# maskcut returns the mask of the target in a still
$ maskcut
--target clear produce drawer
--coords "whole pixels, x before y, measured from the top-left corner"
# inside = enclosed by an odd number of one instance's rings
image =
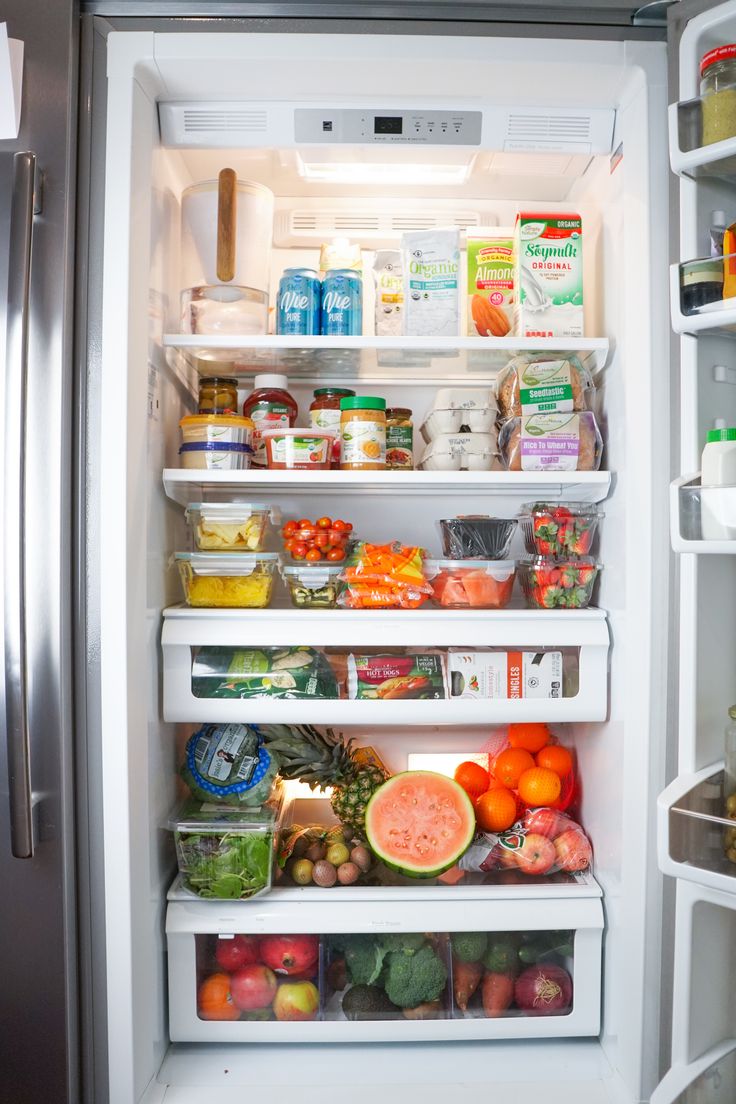
[[[433,904],[431,914],[438,930],[426,932],[419,919],[428,915],[427,905],[353,905],[291,904],[282,908],[263,899],[265,907],[170,902],[167,919],[170,1031],[172,1041],[332,1042],[551,1037],[596,1035],[599,1029],[601,970],[602,909],[599,899],[473,902]],[[346,921],[343,932],[325,931],[341,919]],[[464,929],[475,920],[478,928]]]

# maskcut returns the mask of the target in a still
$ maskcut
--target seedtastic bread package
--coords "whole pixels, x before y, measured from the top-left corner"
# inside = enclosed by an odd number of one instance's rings
[[[514,239],[513,229],[492,228],[467,231],[467,336],[506,337],[513,331],[514,295],[515,285]]]

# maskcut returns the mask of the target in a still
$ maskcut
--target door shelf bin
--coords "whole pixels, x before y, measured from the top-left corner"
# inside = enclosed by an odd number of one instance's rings
[[[733,1087],[736,1082],[736,1044],[731,1039],[710,1050],[695,1062],[674,1063],[651,1097],[651,1104],[731,1104],[733,1097]]]
[[[670,486],[670,504],[671,538],[673,549],[678,552],[689,552],[703,554],[736,554],[736,487],[701,487],[699,472],[676,479]],[[727,539],[724,534],[733,533],[732,539]]]
[[[663,873],[736,895],[736,865],[725,856],[725,833],[736,829],[736,820],[730,820],[724,815],[723,780],[722,763],[703,768],[700,772],[677,777],[658,798],[659,842],[659,863]]]
[[[255,903],[170,901],[167,913],[170,1036],[173,1042],[376,1042],[573,1037],[598,1034],[600,1024],[602,909],[599,897],[523,901],[493,896],[453,902],[450,890],[439,889],[431,913],[433,931],[424,938],[444,967],[448,979],[430,1019],[410,1019],[394,1008],[379,1007],[371,1019],[346,1020],[341,1003],[350,984],[340,977],[341,933],[362,933],[370,955],[381,954],[389,933],[394,946],[401,933],[425,933],[428,903],[340,901],[336,906],[332,891],[323,891],[324,902],[304,900],[296,910],[293,901],[280,901],[278,890]],[[223,972],[223,955],[234,952],[233,935],[279,936],[288,933],[307,936],[298,946],[298,953],[310,960],[302,977],[312,975],[314,990],[304,991],[315,1001],[311,1020],[276,1020],[272,1004],[259,1014],[269,1019],[204,1020],[198,1012],[198,993],[208,976]],[[495,941],[506,935],[516,955],[521,947],[536,969],[534,959],[542,954],[548,966],[564,970],[572,981],[572,1001],[544,1014],[527,1013],[513,1003],[497,1018],[486,1018],[477,995],[463,1013],[453,998],[453,964],[448,932],[482,932]],[[517,958],[519,970],[528,968]]]
[[[677,175],[695,179],[702,177],[716,177],[732,182],[736,177],[736,136],[703,145],[702,97],[670,104],[668,111],[670,157],[672,169]]]
[[[736,297],[721,298],[702,307],[692,314],[683,313],[681,301],[681,269],[698,262],[686,262],[685,266],[675,262],[670,268],[670,294],[672,327],[677,334],[696,334],[702,331],[733,337],[736,332]]]
[[[578,611],[539,611],[515,610],[462,612],[445,610],[383,611],[205,610],[174,607],[165,610],[162,634],[164,697],[164,716],[167,721],[344,724],[476,724],[512,721],[598,721],[606,718],[609,633],[604,611],[593,609]],[[563,688],[570,686],[570,696],[560,698],[387,700],[236,698],[195,697],[192,687],[192,665],[195,649],[209,645],[238,648],[282,646],[287,642],[342,652],[432,647],[441,643],[442,648],[485,649],[524,651],[561,650],[563,654]]]

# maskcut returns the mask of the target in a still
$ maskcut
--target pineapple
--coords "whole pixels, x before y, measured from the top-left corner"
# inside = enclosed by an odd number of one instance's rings
[[[357,761],[352,739],[347,741],[329,728],[324,734],[310,726],[266,726],[261,728],[268,750],[275,752],[280,764],[280,774],[287,779],[298,779],[309,784],[311,788],[331,786],[334,790],[331,800],[332,810],[345,828],[364,838],[365,813],[368,802],[373,794],[387,778],[386,772],[379,766],[368,763],[364,765]]]

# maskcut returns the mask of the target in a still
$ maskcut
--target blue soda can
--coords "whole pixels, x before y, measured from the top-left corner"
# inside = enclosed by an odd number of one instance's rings
[[[326,273],[322,286],[321,331],[323,335],[340,336],[362,335],[362,278],[360,274],[351,269],[334,269]]]
[[[284,272],[279,284],[277,308],[277,334],[282,335],[318,335],[320,331],[321,293],[320,279],[316,271],[306,268],[288,268]]]

